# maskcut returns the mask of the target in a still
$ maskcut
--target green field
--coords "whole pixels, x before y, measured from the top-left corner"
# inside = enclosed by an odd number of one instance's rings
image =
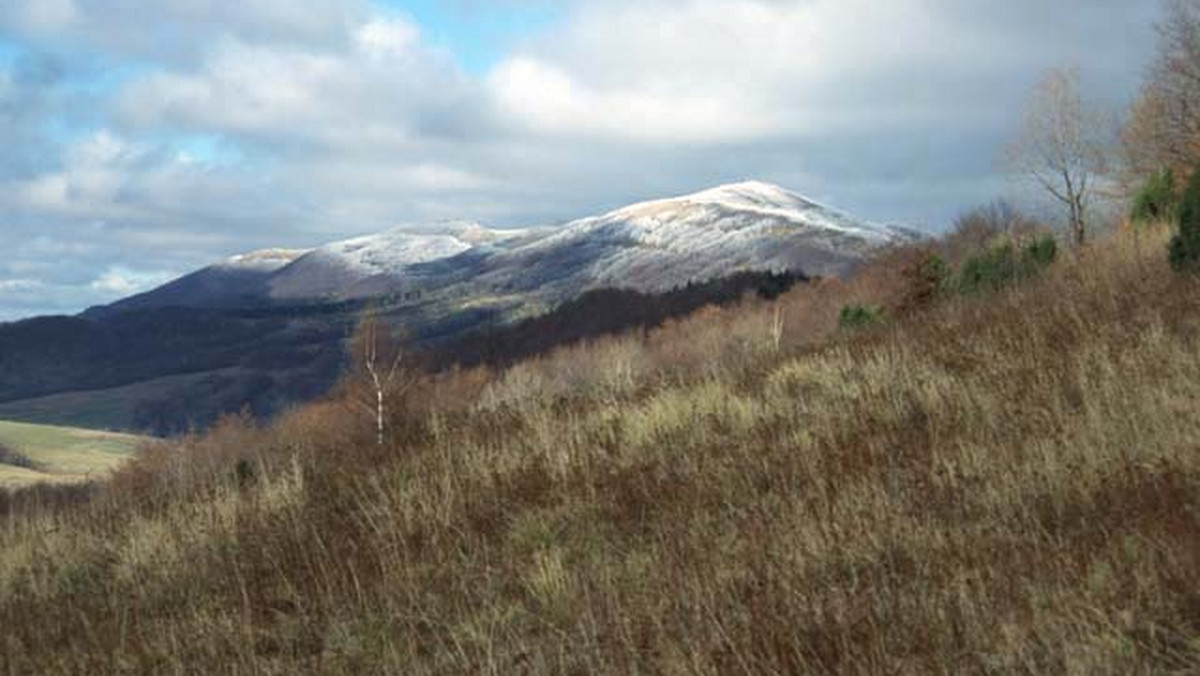
[[[82,429],[0,421],[0,443],[32,460],[35,466],[31,469],[0,463],[0,488],[19,487],[41,482],[65,483],[83,481],[104,476],[130,457],[143,438],[130,435]]]

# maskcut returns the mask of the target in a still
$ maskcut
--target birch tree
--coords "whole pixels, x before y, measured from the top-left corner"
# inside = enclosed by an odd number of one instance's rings
[[[1054,69],[1037,85],[1026,110],[1020,131],[1008,149],[1007,161],[1011,169],[1026,177],[1063,207],[1072,236],[1077,245],[1083,245],[1088,235],[1088,214],[1100,180],[1107,168],[1108,134],[1111,128],[1102,112],[1085,101],[1081,92],[1078,69]]]
[[[376,433],[377,444],[381,446],[385,443],[385,434],[390,406],[409,389],[413,381],[410,374],[404,367],[405,354],[400,341],[387,324],[375,317],[367,317],[359,325],[351,341],[351,354],[355,371],[354,398],[372,418]]]

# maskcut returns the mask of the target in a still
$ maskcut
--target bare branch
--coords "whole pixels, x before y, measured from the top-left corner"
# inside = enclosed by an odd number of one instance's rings
[[[1037,86],[1028,106],[1020,133],[1008,149],[1008,158],[1011,168],[1032,178],[1048,195],[1066,206],[1069,225],[1079,244],[1083,243],[1087,230],[1086,218],[1093,194],[1094,178],[1106,169],[1109,146],[1102,114],[1084,100],[1080,90],[1079,73],[1077,69],[1058,69],[1050,72]]]

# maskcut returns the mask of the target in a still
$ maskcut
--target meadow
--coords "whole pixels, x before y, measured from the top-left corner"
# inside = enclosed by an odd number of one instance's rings
[[[786,674],[791,673],[1196,673],[1200,659],[1200,280],[1171,272],[1165,258],[1166,227],[1110,235],[1078,252],[1065,252],[1042,274],[989,292],[949,293],[923,275],[926,250],[896,251],[849,280],[802,285],[772,302],[752,298],[735,307],[706,310],[658,329],[571,346],[500,371],[477,369],[414,379],[394,396],[384,445],[376,445],[371,420],[353,401],[355,383],[266,427],[229,417],[207,434],[143,447],[135,460],[102,485],[9,492],[0,501],[0,673]],[[880,319],[854,329],[838,325],[846,305],[877,308]],[[949,240],[933,246],[957,269],[963,257]]]
[[[0,462],[0,488],[14,488],[43,482],[56,483],[85,482],[105,477],[132,457],[137,447],[144,439],[131,435],[83,429],[12,422],[0,420],[0,443],[18,456],[18,463]]]

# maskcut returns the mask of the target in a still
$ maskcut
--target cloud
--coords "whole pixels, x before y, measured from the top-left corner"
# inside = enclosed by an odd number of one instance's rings
[[[60,51],[87,50],[108,56],[133,57],[159,62],[185,63],[202,56],[216,39],[231,38],[266,44],[284,44],[318,46],[334,45],[345,38],[347,27],[360,23],[370,13],[369,4],[359,0],[242,0],[235,2],[228,0],[32,0],[0,4],[0,33],[9,32],[46,48]]]
[[[767,0],[607,0],[583,3],[565,27],[502,64],[492,76],[491,89],[515,126],[528,130],[619,138],[713,143],[784,137],[824,137],[889,129],[907,130],[976,121],[976,126],[993,124],[1013,110],[1000,93],[1020,93],[1040,70],[1072,60],[1085,60],[1106,80],[1115,73],[1129,76],[1131,48],[1120,49],[1128,15],[1137,16],[1146,32],[1149,14],[1145,9],[1101,3],[1090,8],[1074,3],[1013,2],[995,5],[947,0],[814,0],[790,2]],[[1063,41],[1063,30],[1081,23],[1090,27],[1074,41]],[[1110,46],[1103,54],[1081,50],[1089,38]]]
[[[117,266],[108,269],[96,279],[89,283],[88,288],[105,296],[127,296],[153,288],[170,280],[171,275],[161,272],[153,272],[133,270],[121,266]]]
[[[469,81],[446,54],[422,45],[417,27],[401,18],[375,18],[354,28],[343,48],[322,50],[221,40],[194,70],[157,72],[133,82],[121,92],[117,104],[117,119],[129,129],[169,128],[224,133],[252,145],[266,145],[285,152],[317,146],[321,150],[353,151],[357,148],[398,148],[436,136],[470,133],[474,102]]]

